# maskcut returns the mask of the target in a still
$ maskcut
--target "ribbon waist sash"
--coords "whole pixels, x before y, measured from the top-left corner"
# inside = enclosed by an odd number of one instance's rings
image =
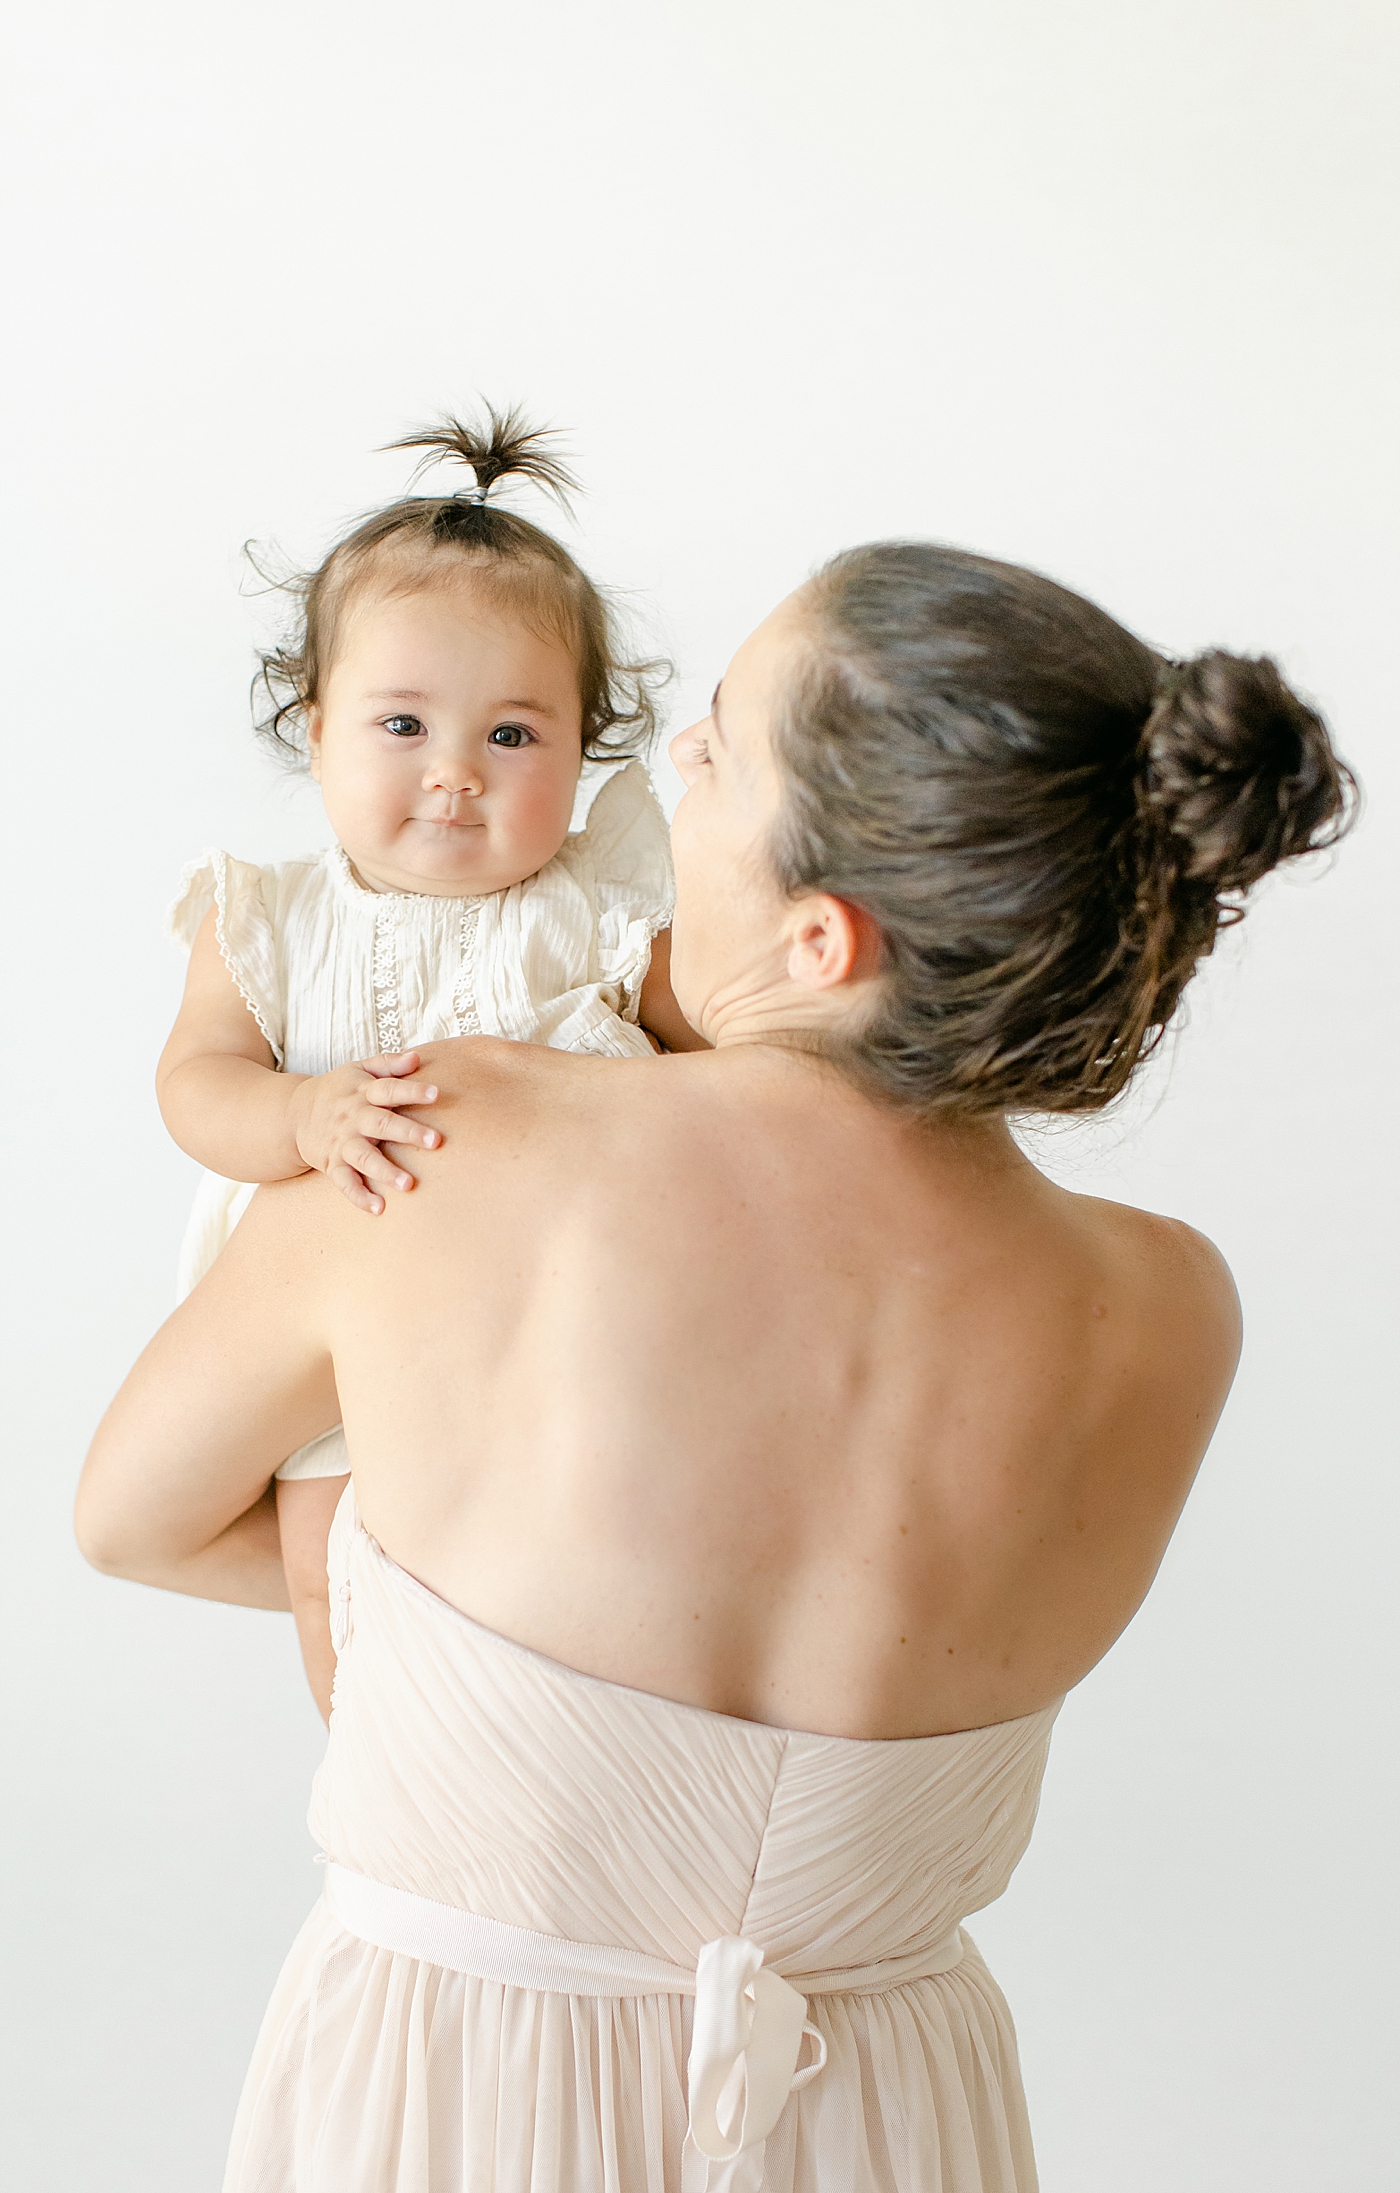
[[[810,2082],[826,2064],[826,2041],[806,2017],[808,1994],[875,1993],[953,1969],[964,1955],[964,1939],[957,1928],[932,1948],[880,1964],[803,1976],[805,1995],[764,1965],[762,1949],[743,1936],[723,1936],[702,1946],[694,1969],[610,1945],[583,1943],[522,1928],[396,1889],[328,1861],[324,1896],[339,1925],[372,1945],[479,1979],[532,1990],[601,1997],[666,1993],[695,1997],[688,2068],[689,2139],[700,2156],[722,2164],[760,2149],[792,2094]],[[726,2171],[693,2180],[714,2190],[732,2181]],[[813,2059],[798,2068],[804,2037],[814,2043]]]

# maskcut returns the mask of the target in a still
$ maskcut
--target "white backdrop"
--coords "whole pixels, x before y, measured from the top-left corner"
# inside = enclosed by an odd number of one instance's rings
[[[375,445],[480,390],[564,424],[591,493],[579,512],[582,550],[679,660],[678,714],[697,712],[734,644],[821,555],[863,537],[927,533],[1048,568],[1170,648],[1272,648],[1325,707],[1369,788],[1364,828],[1322,875],[1275,885],[1199,986],[1172,1063],[1116,1122],[1047,1139],[1048,1162],[1083,1185],[1186,1216],[1219,1240],[1240,1279],[1249,1332],[1237,1393],[1148,1610],[1063,1712],[1036,1842],[1004,1902],[975,1928],[1017,2010],[1046,2193],[1376,2193],[1396,2187],[1393,1664],[1395,1200],[1397,389],[1397,14],[1376,0],[617,0],[472,3],[48,1],[9,20],[5,569],[8,1264],[5,1898],[9,1930],[0,2175],[26,2193],[197,2193],[214,2188],[243,2064],[279,1959],[318,1887],[302,1816],[321,1737],[284,1619],[176,1601],[87,1573],[67,1532],[83,1444],[111,1389],[164,1311],[193,1170],[163,1137],[150,1080],[181,977],[159,923],[181,861],[211,841],[266,860],[323,836],[313,794],[279,779],[249,738],[244,691],[267,605],[239,596],[239,546],[251,535],[304,559],[407,474]]]

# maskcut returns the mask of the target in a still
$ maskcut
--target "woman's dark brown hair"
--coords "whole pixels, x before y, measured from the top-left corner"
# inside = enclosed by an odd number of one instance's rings
[[[487,499],[497,482],[511,476],[532,481],[566,507],[574,476],[548,446],[552,435],[529,427],[517,409],[500,415],[488,405],[485,430],[451,417],[388,446],[425,452],[417,471],[447,457],[471,467],[473,487],[456,494],[403,498],[365,519],[335,545],[315,570],[287,583],[300,608],[296,628],[282,645],[264,654],[253,691],[261,687],[269,705],[256,728],[288,761],[304,760],[306,712],[320,702],[346,614],[363,592],[372,587],[396,594],[448,583],[465,571],[497,607],[572,647],[577,657],[585,760],[615,760],[646,750],[656,730],[656,691],[670,673],[666,663],[625,660],[610,604],[565,547],[544,529]]]
[[[862,1085],[918,1114],[1091,1111],[1109,1103],[1155,1044],[1221,927],[1241,918],[1243,894],[1277,864],[1335,842],[1350,822],[1355,785],[1318,714],[1286,686],[1275,662],[1214,651],[1171,664],[1092,604],[1033,572],[940,546],[894,541],[838,555],[805,589],[811,640],[776,730],[786,787],[773,850],[785,890],[829,892],[867,911],[883,935],[883,977],[871,1016],[837,1043],[833,1055]]]

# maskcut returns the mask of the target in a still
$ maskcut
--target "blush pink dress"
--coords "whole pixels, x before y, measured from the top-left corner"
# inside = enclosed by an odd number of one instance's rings
[[[237,2116],[224,2193],[1033,2193],[1036,2180],[1013,2029],[1003,1997],[960,1922],[1001,1894],[1029,1839],[1056,1708],[970,1733],[896,1741],[850,1741],[748,1723],[579,1674],[477,1625],[402,1571],[359,1526],[348,1489],[331,1537],[332,1614],[339,1654],[329,1748],[315,1782],[310,1824],[329,1860],[324,1894],[291,1951],[263,2024]]]

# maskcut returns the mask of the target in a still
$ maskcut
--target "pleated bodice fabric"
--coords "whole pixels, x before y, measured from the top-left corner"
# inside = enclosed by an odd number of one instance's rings
[[[309,1823],[323,1850],[342,1867],[413,1894],[566,1940],[610,1944],[689,1967],[716,1936],[745,1935],[808,2002],[827,2047],[827,2068],[790,2100],[753,2169],[723,2182],[782,2193],[1028,2193],[1036,2182],[1010,2014],[973,1944],[953,1970],[919,1978],[920,1957],[1003,1890],[1031,1834],[1055,1709],[972,1733],[885,1743],[789,1732],[700,1710],[573,1672],[474,1624],[399,1569],[355,1521],[349,1493],[332,1532],[332,1604],[340,1650],[329,1748],[315,1783]],[[680,2193],[687,2112],[685,2073],[692,2005],[681,1995],[567,1995],[476,1980],[348,1935],[321,1902],[292,1950],[267,2015],[239,2109],[225,2193]]]

